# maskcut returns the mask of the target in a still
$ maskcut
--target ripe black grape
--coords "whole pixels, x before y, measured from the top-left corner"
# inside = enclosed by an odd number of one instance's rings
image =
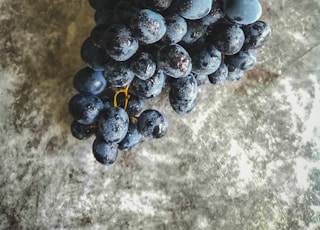
[[[141,80],[140,78],[135,77],[130,85],[129,92],[131,94],[140,97],[145,98],[149,98],[157,96],[160,94],[164,85],[166,76],[165,75],[162,70],[159,70],[155,72],[155,73],[152,77],[145,80]]]
[[[210,12],[212,5],[212,0],[179,0],[177,4],[177,10],[180,15],[185,18],[188,19],[192,20],[199,19],[205,16]]]
[[[147,9],[142,9],[131,17],[130,25],[139,40],[147,44],[151,44],[156,42],[160,40],[164,35],[166,31],[165,21],[164,17],[160,14],[151,10]]]
[[[139,133],[141,133],[144,137],[149,138],[160,138],[164,136],[167,132],[168,128],[168,123],[166,119],[159,111],[151,109],[149,109],[142,112],[138,119],[138,127]]]
[[[169,98],[170,104],[174,111],[178,113],[179,114],[183,114],[191,112],[191,110],[195,107],[196,103],[197,96],[198,90],[197,80],[196,80],[194,75],[193,74],[189,74],[188,76],[182,78],[176,79],[172,82],[172,85],[169,94]]]
[[[109,61],[105,67],[105,69],[104,74],[109,84],[117,88],[117,87],[122,88],[129,84],[133,79],[135,75],[134,74],[130,69],[130,66],[128,62],[118,62],[114,60]]]
[[[259,19],[262,13],[261,3],[257,0],[225,0],[224,3],[224,10],[228,18],[229,18],[237,23],[246,25],[249,24],[253,23]]]
[[[213,73],[208,75],[209,82],[215,85],[223,85],[226,80],[228,76],[228,69],[227,65],[223,62],[222,61],[218,69]]]
[[[248,25],[243,26],[242,28],[245,34],[244,49],[255,49],[259,48],[263,46],[267,43],[271,36],[271,29],[269,25],[266,22],[262,21],[256,21],[255,23]]]
[[[119,107],[112,107],[106,109],[102,111],[97,122],[97,131],[99,136],[107,142],[111,142],[118,143],[124,138],[128,130],[129,120],[128,114],[126,112],[123,108]]]
[[[211,34],[213,35],[208,37],[207,42],[209,43],[213,42],[213,43],[218,50],[222,53],[226,55],[232,55],[240,51],[243,46],[245,38],[245,35],[243,31],[240,26],[236,24],[225,23],[221,23],[217,25],[216,24]]]
[[[139,143],[142,138],[142,136],[140,132],[138,130],[138,123],[136,119],[134,118],[130,120],[128,131],[126,135],[122,141],[120,142],[118,147],[120,150],[127,151],[131,149]]]
[[[192,67],[192,62],[190,57],[187,51],[181,46],[177,44],[170,44],[172,45],[168,45],[161,47],[161,48],[158,52],[158,57],[157,55],[158,60],[157,64],[159,69],[163,70],[166,74],[172,77],[177,78],[183,77],[188,75],[191,71]]]
[[[75,94],[70,100],[69,103],[69,111],[72,116],[76,120],[80,123],[85,124],[93,124],[96,120],[100,112],[103,108],[104,107],[103,103],[100,98],[94,95],[85,93]]]
[[[133,59],[130,64],[131,70],[136,76],[142,80],[145,80],[151,77],[152,77],[156,70],[156,64],[154,60],[153,59],[152,55],[146,52],[142,52]]]
[[[107,84],[102,71],[96,71],[88,67],[81,69],[74,77],[73,81],[73,85],[76,90],[81,93],[87,93],[96,95],[102,93],[104,90]]]
[[[99,162],[104,165],[109,165],[113,164],[116,160],[118,155],[118,145],[115,143],[103,141],[105,140],[98,138],[96,138],[93,143],[92,147],[92,151],[96,160]]]
[[[89,36],[84,42],[81,48],[80,54],[84,62],[91,68],[98,71],[103,71],[106,64],[110,59],[107,54],[105,50],[95,45]]]
[[[135,54],[138,49],[138,40],[134,35],[129,27],[121,24],[113,24],[107,31],[104,39],[105,43],[104,45],[107,53],[110,57],[117,61],[125,61],[127,60]]]

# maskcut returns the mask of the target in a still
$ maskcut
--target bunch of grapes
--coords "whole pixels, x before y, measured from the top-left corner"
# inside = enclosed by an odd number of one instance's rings
[[[89,36],[84,42],[81,48],[81,57],[87,65],[74,75],[73,84],[78,93],[69,100],[69,110],[74,120],[71,125],[71,134],[78,139],[83,140],[94,134],[96,137],[92,146],[93,154],[97,161],[105,165],[110,165],[116,161],[119,150],[127,151],[137,145],[142,138],[162,138],[168,130],[168,123],[165,117],[157,110],[144,108],[144,101],[159,95],[166,86],[170,105],[177,114],[186,114],[193,110],[196,105],[198,86],[208,82],[216,85],[220,85],[227,81],[239,80],[245,72],[254,68],[256,61],[255,51],[267,42],[271,34],[271,29],[266,22],[259,20],[262,12],[261,6],[258,0],[126,0],[89,0],[90,5],[96,10],[94,18],[96,24]]]

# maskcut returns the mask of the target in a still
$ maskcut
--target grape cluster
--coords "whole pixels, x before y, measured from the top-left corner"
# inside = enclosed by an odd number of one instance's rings
[[[197,100],[198,86],[204,84],[208,81],[215,85],[220,85],[227,81],[239,80],[245,72],[254,68],[256,61],[255,51],[265,45],[271,34],[270,26],[266,22],[259,20],[262,12],[259,0],[116,0],[89,0],[90,5],[96,10],[94,15],[95,25],[90,34],[81,47],[81,56],[86,66],[74,75],[73,84],[78,93],[69,100],[69,110],[74,120],[71,125],[71,134],[82,141],[92,135],[96,136],[92,148],[94,156],[97,161],[105,165],[110,165],[116,161],[119,149],[125,151],[131,149],[143,138],[161,138],[167,133],[168,123],[165,117],[157,110],[144,108],[144,101],[150,98],[158,96],[164,88],[168,88],[170,105],[177,114],[187,114],[195,108]]]

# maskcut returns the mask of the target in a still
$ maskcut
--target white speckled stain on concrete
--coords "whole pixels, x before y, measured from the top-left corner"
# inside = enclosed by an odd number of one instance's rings
[[[320,105],[319,32],[320,6],[318,1],[261,1],[264,10],[263,19],[270,23],[273,29],[273,36],[268,46],[260,50],[258,55],[259,65],[241,81],[218,88],[208,84],[200,88],[198,105],[195,111],[185,116],[180,116],[173,113],[165,96],[148,101],[148,107],[160,109],[168,118],[171,127],[167,136],[157,141],[145,141],[128,153],[121,153],[117,163],[111,167],[103,167],[95,161],[91,152],[92,139],[83,142],[75,140],[69,133],[70,117],[67,110],[67,102],[75,92],[72,88],[72,77],[83,65],[79,53],[80,46],[93,26],[93,12],[86,1],[64,1],[60,0],[24,1],[0,1],[0,95],[1,99],[0,114],[0,229],[219,229],[227,230],[240,229],[320,229],[320,121],[319,117]]]

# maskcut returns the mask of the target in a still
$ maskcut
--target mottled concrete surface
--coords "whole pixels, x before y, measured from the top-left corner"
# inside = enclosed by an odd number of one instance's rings
[[[86,1],[38,0],[0,0],[0,7],[0,174],[0,229],[208,229],[239,230],[260,229],[275,230],[320,229],[320,59],[320,23],[320,4],[318,0],[263,0],[263,19],[270,23],[273,29],[273,36],[268,46],[259,51],[259,66],[238,83],[231,83],[219,88],[208,85],[201,87],[199,102],[195,111],[186,116],[179,116],[173,113],[165,96],[149,102],[148,107],[158,107],[168,118],[171,129],[165,138],[155,141],[145,141],[130,152],[122,153],[114,167],[104,167],[95,161],[91,152],[92,139],[83,142],[75,140],[68,131],[71,120],[66,103],[75,92],[72,87],[72,76],[84,65],[80,58],[79,49],[93,25],[93,12]]]

